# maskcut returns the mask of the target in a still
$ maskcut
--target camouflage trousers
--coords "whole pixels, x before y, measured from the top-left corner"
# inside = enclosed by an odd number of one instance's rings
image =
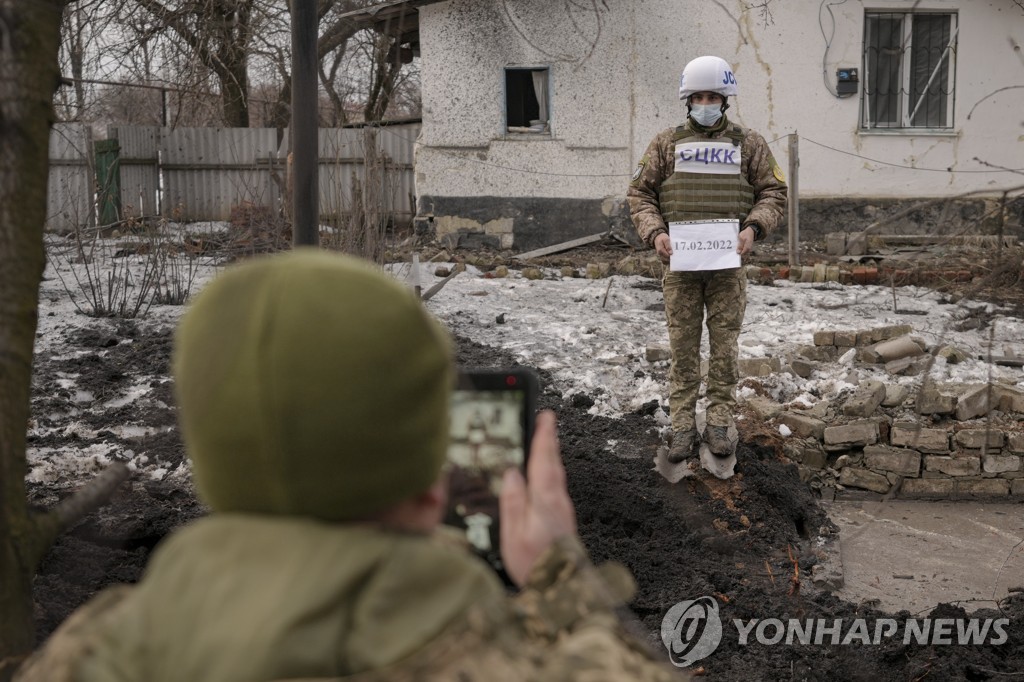
[[[742,268],[722,270],[691,272],[666,272],[662,282],[672,358],[669,386],[669,403],[673,430],[678,433],[695,427],[695,413],[701,381],[700,364],[700,351],[705,313],[710,347],[706,394],[708,399],[707,424],[730,427],[733,423],[737,377],[738,339],[746,307],[746,277]]]

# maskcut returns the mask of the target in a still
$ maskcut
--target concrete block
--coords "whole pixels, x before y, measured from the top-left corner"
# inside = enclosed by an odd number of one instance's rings
[[[878,442],[880,434],[879,423],[874,420],[860,420],[843,425],[826,427],[823,434],[823,439],[826,445],[834,447],[861,447]]]
[[[826,346],[802,346],[797,349],[797,355],[807,360],[819,362],[834,362],[838,357],[838,351],[835,346],[830,345]]]
[[[885,369],[887,373],[894,376],[903,375],[915,375],[917,364],[915,358],[903,358],[885,363]]]
[[[882,445],[869,445],[864,448],[864,462],[866,467],[870,469],[894,473],[904,476],[919,477],[921,464],[921,454],[915,450],[894,448]]]
[[[670,346],[655,344],[648,344],[645,350],[645,356],[648,362],[654,362],[670,360],[672,355]]]
[[[956,408],[957,396],[941,392],[937,386],[933,383],[929,383],[919,391],[917,398],[917,408],[919,413],[924,414],[953,414]]]
[[[895,338],[900,336],[912,334],[912,326],[905,324],[900,325],[890,325],[878,328],[880,340],[886,340]]]
[[[869,417],[881,405],[886,395],[885,385],[881,382],[876,380],[866,380],[861,382],[859,386],[843,406],[843,415],[854,417]]]
[[[840,484],[846,486],[864,489],[883,494],[888,492],[891,486],[887,478],[883,475],[864,469],[856,467],[846,467],[841,471],[839,480]]]
[[[949,478],[928,478],[924,479],[905,479],[900,490],[900,497],[911,498],[947,498],[952,496],[954,492],[954,480]]]
[[[825,278],[827,282],[839,282],[840,278],[840,270],[839,266],[835,265],[831,265],[826,267],[826,274]]]
[[[885,396],[882,402],[882,406],[887,407],[896,407],[903,404],[909,394],[909,387],[898,384],[889,383],[885,385]]]
[[[1003,479],[981,479],[979,480],[961,480],[955,481],[955,494],[958,496],[981,497],[987,498],[996,497],[1005,497],[1009,495],[1011,486],[1010,481]]]
[[[922,452],[943,454],[950,452],[949,433],[943,429],[923,428],[914,423],[898,422],[892,426],[890,433],[890,443],[894,446],[910,447]]]
[[[864,347],[872,345],[875,341],[873,330],[862,330],[857,332],[857,341],[856,345],[859,347]]]
[[[928,455],[923,459],[926,471],[938,472],[952,477],[971,476],[980,474],[980,458],[972,456],[962,456],[958,457],[935,455]]]
[[[810,444],[805,442],[796,444],[791,448],[786,448],[786,454],[806,467],[816,470],[820,470],[825,468],[827,464],[827,456],[823,449],[817,444]]]
[[[800,438],[806,438],[810,437],[820,441],[823,439],[826,426],[822,420],[796,412],[787,411],[780,414],[776,419],[779,424],[784,424],[792,431],[794,435]]]
[[[782,405],[771,399],[763,396],[754,395],[742,401],[747,406],[760,418],[765,421],[773,419],[783,412],[784,409]]]
[[[980,450],[985,449],[989,450],[1002,448],[1005,436],[1001,430],[993,428],[991,429],[966,429],[956,432],[954,438],[955,442],[963,448]]]
[[[865,232],[848,233],[846,240],[846,254],[853,256],[861,256],[866,254],[867,250],[867,238]]]
[[[935,351],[936,357],[941,357],[949,364],[958,364],[968,360],[970,356],[965,352],[952,346],[947,345],[941,347]]]
[[[1017,455],[994,454],[982,456],[982,467],[984,472],[989,473],[1004,473],[1021,471],[1021,457]]]
[[[544,277],[543,273],[539,268],[533,267],[528,267],[523,269],[519,272],[523,278],[530,280],[540,280]]]
[[[1024,392],[1015,387],[1000,385],[995,385],[993,401],[1001,411],[1016,413],[1024,413]]]
[[[873,350],[878,354],[882,361],[887,362],[900,359],[919,356],[923,354],[923,351],[919,345],[913,341],[909,335],[905,335],[877,343],[873,346]]]
[[[1010,493],[1014,496],[1024,496],[1024,479],[1017,479],[1012,481],[1011,482],[1011,488]]]
[[[830,346],[834,345],[834,331],[826,330],[813,332],[813,342],[815,346]]]
[[[841,348],[850,348],[856,346],[857,336],[857,331],[836,331],[834,334],[834,346]]]
[[[821,283],[825,282],[826,278],[826,271],[827,267],[825,263],[816,263],[813,267],[813,276],[812,281],[815,283]]]
[[[1024,432],[1013,432],[1006,434],[1006,449],[1015,454],[1024,454]]]
[[[880,357],[869,345],[867,346],[862,346],[857,348],[857,353],[856,357],[857,361],[866,364],[876,364],[882,361]]]
[[[579,277],[579,273],[571,266],[567,265],[561,267],[560,272],[561,277],[566,278],[574,278]]]
[[[958,398],[955,414],[957,420],[964,421],[987,415],[990,410],[994,395],[994,388],[987,384],[968,387]]]
[[[605,262],[599,263],[588,263],[586,267],[586,277],[590,279],[596,279],[608,277],[611,271],[611,263]]]
[[[827,400],[824,399],[819,401],[804,411],[805,415],[818,419],[827,420],[831,403]]]
[[[781,359],[774,357],[759,357],[755,358],[739,358],[737,366],[740,377],[761,377],[768,376],[775,372],[781,371]]]
[[[826,251],[828,255],[841,256],[846,254],[847,242],[847,234],[842,232],[831,232],[826,235]]]
[[[794,375],[803,378],[809,378],[815,370],[819,369],[819,364],[800,358],[794,358],[790,363],[790,367]]]

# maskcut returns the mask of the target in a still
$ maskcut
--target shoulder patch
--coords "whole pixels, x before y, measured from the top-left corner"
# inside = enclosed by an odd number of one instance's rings
[[[648,162],[648,158],[645,154],[640,160],[634,172],[631,177],[631,182],[635,182],[639,179],[643,172]]]
[[[772,171],[775,178],[780,182],[786,183],[784,174],[780,166],[773,160],[772,167]]]

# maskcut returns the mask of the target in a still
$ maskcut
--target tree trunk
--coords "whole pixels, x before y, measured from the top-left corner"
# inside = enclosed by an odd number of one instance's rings
[[[227,70],[218,73],[221,86],[223,113],[225,125],[229,127],[248,128],[250,124],[248,83],[247,78],[247,63],[244,57],[239,61],[230,63]]]
[[[394,87],[402,66],[399,56],[401,48],[387,36],[383,35],[374,36],[373,65],[370,88],[364,111],[365,120],[375,122],[383,120],[392,96]]]
[[[37,565],[56,533],[56,515],[30,515],[23,485],[26,471],[26,425],[28,421],[32,357],[37,318],[38,290],[45,262],[43,235],[47,196],[49,130],[53,120],[52,100],[59,76],[57,61],[60,22],[66,0],[0,0],[0,615],[0,681],[8,678],[19,660],[35,645],[31,584]]]

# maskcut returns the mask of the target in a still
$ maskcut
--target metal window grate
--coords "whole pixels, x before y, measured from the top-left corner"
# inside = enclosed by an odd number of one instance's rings
[[[864,63],[864,86],[862,96],[862,126],[867,128],[952,128],[955,88],[955,69],[957,18],[956,13],[890,12],[886,13],[868,12],[865,16]]]

